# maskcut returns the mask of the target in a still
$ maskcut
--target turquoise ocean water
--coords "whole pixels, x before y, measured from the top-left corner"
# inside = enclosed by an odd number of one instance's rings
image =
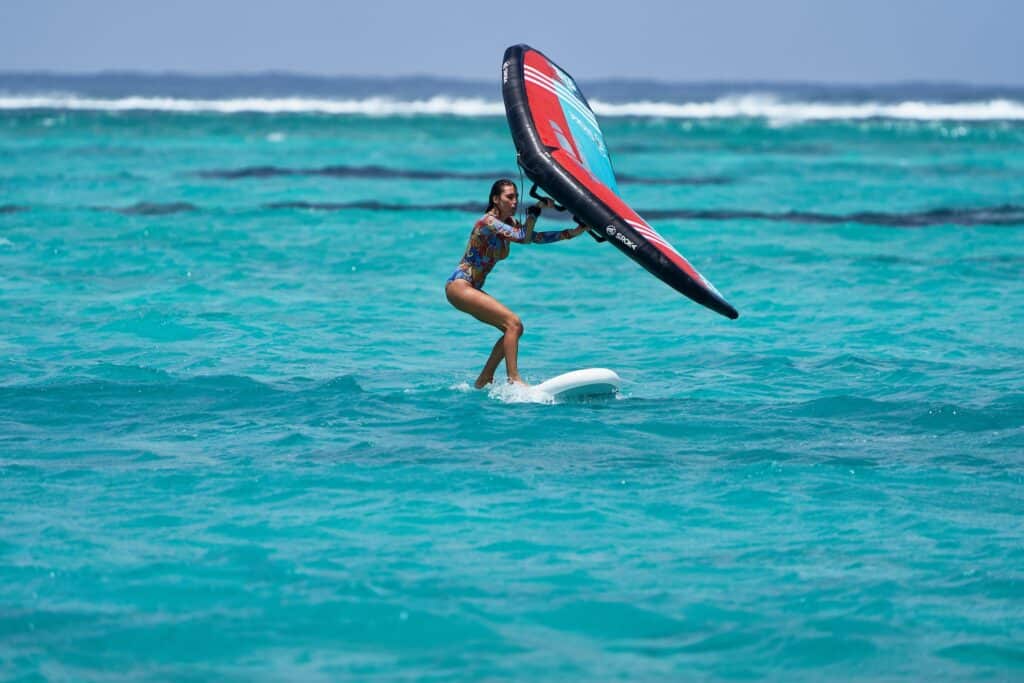
[[[493,271],[486,288],[524,318],[521,369],[532,383],[581,366],[613,367],[626,382],[618,400],[546,405],[507,391],[469,389],[498,334],[448,306],[442,291],[495,176],[515,173],[514,152],[495,91],[449,98],[322,95],[315,101],[265,94],[127,100],[132,91],[65,94],[8,82],[0,116],[0,679],[57,680],[1021,680],[1024,676],[1024,107],[1016,100],[802,92],[772,98],[713,96],[651,109],[649,93],[596,103],[625,198],[706,275],[742,315],[731,322],[683,298],[608,245],[584,237],[555,245],[519,247]],[[545,214],[541,227],[560,229],[569,222]]]

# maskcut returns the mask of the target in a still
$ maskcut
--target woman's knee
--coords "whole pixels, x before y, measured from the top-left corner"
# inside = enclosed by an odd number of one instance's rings
[[[525,329],[521,319],[517,316],[513,315],[507,319],[505,323],[505,327],[506,333],[510,333],[518,337],[523,335]]]

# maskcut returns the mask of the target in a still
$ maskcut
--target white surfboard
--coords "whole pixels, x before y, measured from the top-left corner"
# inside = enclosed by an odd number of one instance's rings
[[[564,373],[535,386],[536,389],[558,399],[565,399],[607,396],[613,395],[619,391],[621,384],[621,379],[614,371],[603,368],[589,368]]]

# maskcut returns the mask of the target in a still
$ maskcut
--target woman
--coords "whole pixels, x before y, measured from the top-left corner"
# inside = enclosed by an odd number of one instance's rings
[[[576,237],[587,230],[586,225],[558,232],[534,232],[535,223],[543,207],[553,206],[551,200],[542,200],[527,210],[528,216],[524,226],[514,218],[518,200],[517,186],[510,180],[501,179],[492,184],[487,212],[473,227],[465,253],[456,270],[447,280],[445,290],[448,301],[457,309],[499,329],[503,334],[494,345],[487,361],[474,386],[479,389],[490,383],[499,364],[504,358],[509,382],[525,384],[519,374],[517,364],[518,345],[524,329],[520,318],[493,297],[482,291],[485,279],[496,263],[508,256],[511,242],[544,244]]]

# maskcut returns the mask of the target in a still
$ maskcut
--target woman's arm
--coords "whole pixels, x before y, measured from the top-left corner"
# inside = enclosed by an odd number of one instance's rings
[[[508,224],[501,221],[492,215],[487,215],[481,222],[481,232],[497,234],[513,242],[522,243],[527,242],[529,237],[532,232],[532,224],[528,223],[528,228]]]
[[[536,204],[527,209],[526,232],[526,242],[531,243],[536,242],[534,234],[534,228],[537,220],[541,214],[543,208],[551,207],[554,205],[552,200],[544,198],[539,200]]]
[[[574,238],[586,232],[588,226],[578,225],[576,228],[559,231],[539,232],[532,233],[532,243],[543,244],[555,242]]]
[[[531,210],[527,210],[527,218],[525,224],[525,233],[524,242],[529,243],[533,242],[535,237],[534,228],[540,213],[539,209],[535,212],[533,211],[531,206]]]
[[[536,219],[540,216],[542,209],[554,206],[553,200],[545,198],[539,201],[536,205],[529,208],[527,212],[529,216],[527,220],[527,241],[533,243],[544,244],[573,238],[581,234],[587,230],[586,226],[580,225],[573,229],[569,229],[561,231],[537,232],[533,230]]]

